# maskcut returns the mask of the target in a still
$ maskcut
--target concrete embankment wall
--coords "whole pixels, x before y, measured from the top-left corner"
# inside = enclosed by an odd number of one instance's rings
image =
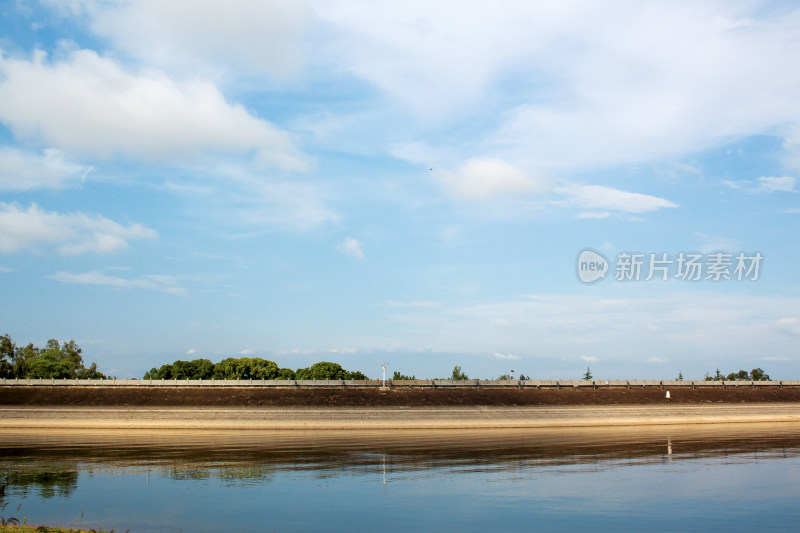
[[[0,379],[0,386],[68,387],[72,386],[89,387],[257,387],[278,389],[317,388],[357,389],[372,388],[494,388],[498,389],[587,388],[595,389],[608,388],[663,388],[667,387],[675,389],[688,388],[729,388],[800,387],[800,380],[760,381],[642,380],[436,380],[352,380],[165,380],[111,379]]]

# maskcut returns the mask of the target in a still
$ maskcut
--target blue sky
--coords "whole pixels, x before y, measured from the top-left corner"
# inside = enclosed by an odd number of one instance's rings
[[[784,2],[561,2],[541,7],[529,2],[329,2],[9,0],[0,2],[0,268],[2,330],[20,344],[75,339],[102,371],[121,377],[139,377],[151,367],[182,358],[258,355],[293,369],[329,359],[377,378],[382,358],[395,370],[425,378],[447,376],[456,363],[471,377],[494,378],[512,369],[539,378],[579,378],[588,365],[598,379],[701,377],[707,372],[762,368],[778,379],[798,378],[800,355],[800,199],[797,178],[800,167],[800,8]],[[730,280],[681,281],[672,269],[666,279],[616,281],[616,259],[622,253],[667,254],[673,268],[679,254],[731,254]],[[583,249],[597,250],[610,263],[606,277],[587,285],[577,275],[577,258]],[[735,279],[735,256],[762,254],[757,278]]]

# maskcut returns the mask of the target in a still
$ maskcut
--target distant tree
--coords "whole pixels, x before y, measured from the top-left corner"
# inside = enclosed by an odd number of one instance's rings
[[[679,371],[678,378],[677,376],[677,381],[682,381],[684,380],[683,376],[682,371]]]
[[[277,375],[275,379],[282,380],[292,380],[296,379],[296,375],[294,370],[287,368],[280,368]]]
[[[279,368],[275,362],[257,357],[242,357],[238,358],[227,358],[214,365],[212,377],[216,379],[246,380],[255,379],[277,379],[279,372]]]
[[[309,367],[301,368],[296,371],[296,379],[301,380],[363,380],[368,378],[360,371],[353,372],[343,369],[339,363],[326,362],[322,361],[314,364]]]
[[[30,343],[23,347],[17,347],[12,368],[15,378],[23,378],[28,377],[28,369],[31,361],[38,356],[41,351],[39,348]]]
[[[511,380],[512,378],[510,374],[502,374],[497,378],[498,380],[503,381]],[[522,378],[523,377],[519,378],[522,379]]]
[[[460,366],[456,365],[453,369],[451,379],[460,381],[464,380],[468,380],[469,378],[462,370]]]
[[[527,376],[522,373],[520,373],[519,379],[522,380],[529,380],[532,378],[529,376]]]
[[[764,370],[760,368],[756,368],[751,371],[750,375],[750,379],[757,381],[770,381],[770,376],[764,372]]]
[[[719,368],[717,368],[715,372],[714,379],[714,380],[718,381],[722,379],[723,379],[723,375],[721,373]]]
[[[15,347],[9,336],[0,339],[0,349],[4,355],[1,359],[5,360],[8,356],[9,351],[13,348],[14,352],[11,373],[14,378],[38,378],[42,379],[55,378],[59,379],[64,378],[106,378],[98,370],[95,362],[88,369],[84,365],[81,349],[73,339],[61,345],[56,339],[49,339],[42,351],[31,343],[24,347]],[[0,363],[0,369],[7,368]]]
[[[416,378],[414,375],[410,376],[404,375],[402,374],[398,371],[394,371],[393,374],[392,380],[415,380]]]
[[[0,378],[14,378],[13,366],[16,350],[14,343],[8,335],[0,336]]]
[[[45,379],[54,378],[58,379],[75,377],[75,372],[73,367],[66,361],[59,358],[59,351],[50,348],[45,350],[40,354],[29,362],[27,375],[26,377],[37,379]]]
[[[593,377],[589,366],[588,365],[586,371],[584,374],[582,379],[586,381],[588,381],[592,380]]]

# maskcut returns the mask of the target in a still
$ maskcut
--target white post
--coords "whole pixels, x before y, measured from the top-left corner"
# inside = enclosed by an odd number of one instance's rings
[[[386,388],[386,368],[387,362],[382,360],[382,387]]]

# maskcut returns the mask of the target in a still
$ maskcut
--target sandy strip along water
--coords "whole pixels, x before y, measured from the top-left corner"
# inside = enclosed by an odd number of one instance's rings
[[[737,423],[800,422],[800,404],[790,403],[730,405],[527,407],[447,407],[425,408],[216,408],[44,407],[0,407],[0,429],[48,428],[57,429],[179,429],[246,430],[372,429],[462,429],[485,428],[545,428]]]

